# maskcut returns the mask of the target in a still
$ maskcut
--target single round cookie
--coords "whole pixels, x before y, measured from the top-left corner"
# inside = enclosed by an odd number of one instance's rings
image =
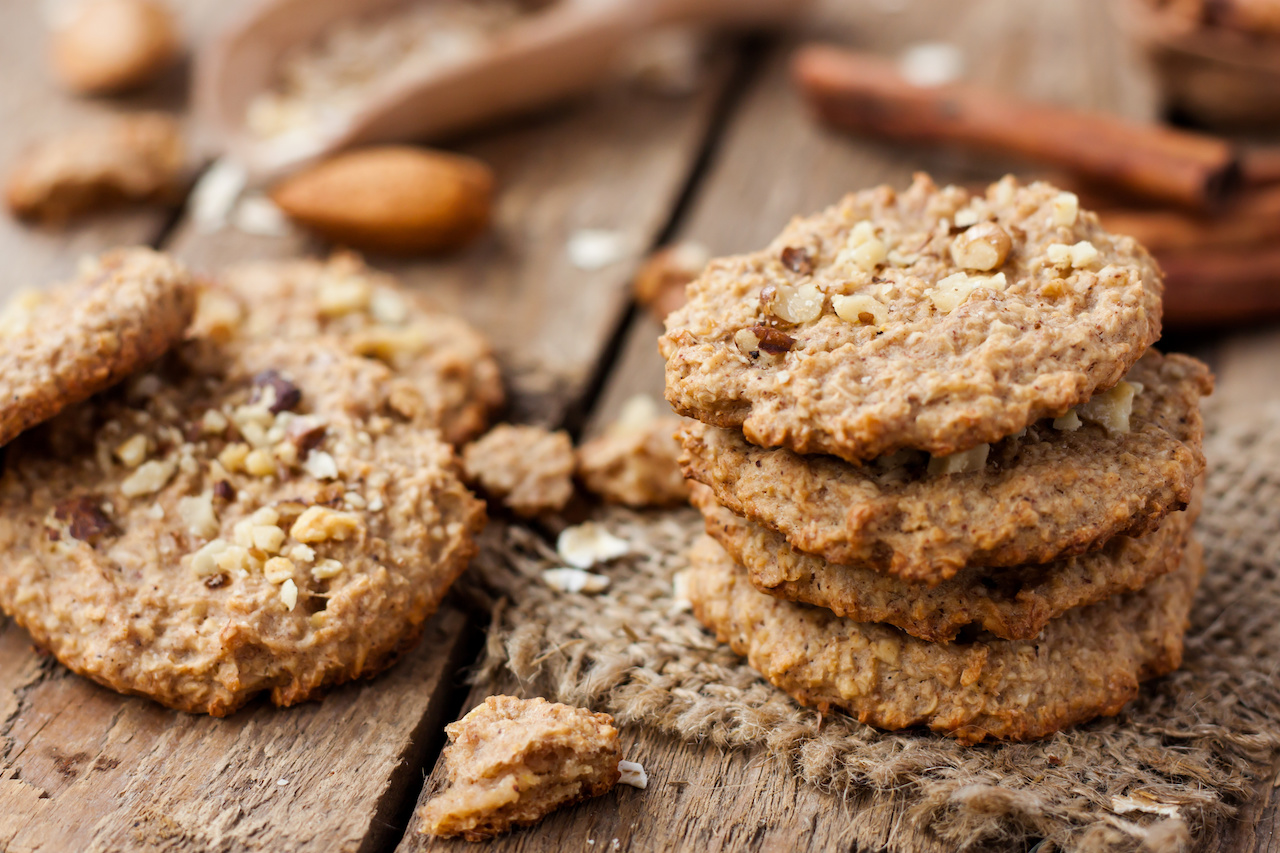
[[[339,340],[346,351],[383,362],[397,375],[413,380],[423,404],[417,422],[438,427],[448,442],[457,446],[482,433],[504,400],[500,372],[488,340],[464,320],[435,310],[417,293],[405,287],[392,276],[368,268],[356,255],[343,253],[326,260],[264,261],[233,267],[218,277],[217,283],[203,290],[193,330],[222,340],[245,339],[307,338],[321,333]]]
[[[165,352],[184,335],[196,301],[188,272],[169,257],[145,248],[116,249],[83,266],[75,281],[44,291],[21,294],[0,313],[0,445],[6,444],[25,430],[54,416],[60,411],[112,385]]]
[[[711,487],[718,502],[736,513],[783,534],[793,547],[831,562],[883,571],[911,580],[937,584],[967,566],[995,567],[1047,562],[1096,549],[1116,535],[1140,536],[1156,528],[1165,515],[1185,508],[1204,465],[1199,398],[1212,390],[1212,379],[1205,365],[1184,355],[1163,356],[1152,349],[1131,369],[1125,384],[1056,420],[1038,422],[1018,435],[953,456],[931,459],[918,452],[904,451],[860,467],[831,456],[802,456],[785,449],[766,449],[747,443],[740,433],[690,421],[677,433],[685,449],[681,461],[686,475]]]
[[[708,487],[695,483],[691,487],[692,500],[704,515],[707,533],[746,571],[754,588],[776,597],[821,607],[858,622],[891,624],[911,635],[930,642],[950,642],[962,633],[984,630],[999,638],[1013,640],[1034,639],[1050,621],[1077,607],[1090,605],[1121,593],[1134,591],[1177,567],[1198,508],[1194,504],[1185,511],[1169,515],[1157,531],[1138,538],[1117,535],[1099,550],[1052,563],[995,569],[967,568],[933,587],[907,581],[869,569],[835,564],[793,549],[780,534],[741,517],[716,503]]]
[[[1134,240],[1104,232],[1095,214],[1079,211],[1075,196],[1039,182],[1023,188],[1011,177],[991,186],[984,197],[953,186],[939,190],[922,174],[904,194],[884,187],[851,195],[821,214],[794,222],[763,252],[717,260],[688,288],[689,302],[669,316],[660,347],[666,361],[666,396],[679,413],[725,428],[740,428],[752,444],[863,460],[906,447],[944,456],[1008,436],[1046,416],[1055,416],[1117,382],[1160,333],[1162,281],[1154,261]]]
[[[806,705],[843,708],[865,723],[889,730],[922,725],[969,743],[990,739],[1024,740],[1038,738],[1098,716],[1114,715],[1137,694],[1141,681],[1170,672],[1180,664],[1189,608],[1204,567],[1198,545],[1188,546],[1181,567],[1140,590],[1072,611],[1050,622],[1034,641],[1009,641],[982,635],[971,641],[940,644],[924,642],[889,626],[855,622],[820,608],[807,607],[759,593],[748,581],[745,572],[714,542],[704,537],[693,549],[687,591],[696,616],[773,684]]]
[[[474,551],[473,537],[485,521],[482,505],[461,485],[451,447],[403,419],[388,402],[395,380],[382,364],[340,354],[332,340],[262,342],[232,349],[194,341],[119,388],[65,412],[12,445],[0,486],[0,606],[69,668],[121,692],[144,695],[181,710],[224,716],[265,690],[277,705],[290,705],[318,695],[331,685],[380,672],[415,641],[428,617]]]

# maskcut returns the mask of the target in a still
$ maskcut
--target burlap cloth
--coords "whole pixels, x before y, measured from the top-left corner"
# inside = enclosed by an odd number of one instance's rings
[[[838,713],[823,718],[771,687],[741,659],[720,645],[674,600],[671,577],[685,567],[683,554],[702,524],[694,511],[639,514],[609,509],[598,517],[612,532],[632,542],[635,554],[599,570],[613,578],[609,592],[594,597],[556,592],[539,582],[541,570],[562,564],[541,537],[517,526],[493,527],[473,577],[501,597],[478,680],[513,673],[526,693],[606,711],[625,724],[650,726],[692,741],[770,754],[786,771],[850,799],[849,832],[862,846],[900,851],[1011,850],[1044,839],[1036,853],[1059,849],[1098,851],[1201,849],[1213,844],[1280,755],[1280,405],[1243,422],[1226,423],[1211,431],[1205,448],[1211,465],[1199,533],[1209,568],[1193,611],[1183,668],[1152,683],[1118,716],[1068,730],[1040,743],[966,747],[929,732],[881,733]]]

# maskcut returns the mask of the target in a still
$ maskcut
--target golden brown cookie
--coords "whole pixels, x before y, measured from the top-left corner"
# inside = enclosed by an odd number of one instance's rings
[[[884,571],[909,580],[936,583],[971,565],[993,567],[1045,562],[1090,551],[1117,535],[1139,536],[1154,529],[1167,514],[1185,508],[1204,465],[1199,399],[1213,388],[1207,367],[1182,355],[1163,356],[1153,350],[1134,366],[1121,390],[1134,391],[1129,414],[1120,399],[1112,410],[1098,400],[1056,421],[1042,421],[990,447],[932,461],[922,453],[902,452],[858,467],[831,456],[802,456],[785,449],[767,449],[748,444],[740,433],[689,421],[679,434],[685,450],[681,461],[687,475],[711,487],[718,502],[740,515],[783,534],[793,547],[833,562]]]
[[[863,722],[888,730],[923,725],[970,743],[994,739],[1024,740],[1042,737],[1077,723],[1116,713],[1137,694],[1141,681],[1169,672],[1180,664],[1189,608],[1204,567],[1198,545],[1188,547],[1181,567],[1140,591],[1114,597],[1056,618],[1034,640],[1012,641],[981,635],[971,641],[940,644],[924,642],[889,626],[846,620],[824,609],[795,604],[760,593],[748,581],[745,572],[713,541],[704,537],[693,549],[688,593],[697,617],[771,682],[802,703],[825,709],[842,707]]]
[[[120,692],[145,695],[174,708],[222,716],[266,690],[277,705],[289,705],[320,695],[331,685],[380,672],[413,643],[453,580],[465,568],[484,518],[483,507],[460,483],[452,450],[435,434],[406,421],[389,401],[398,380],[377,362],[341,354],[332,340],[282,340],[226,349],[203,341],[188,343],[145,373],[25,434],[10,447],[0,489],[0,606],[69,668]]]
[[[766,250],[714,261],[688,289],[689,302],[671,315],[660,344],[666,365],[666,396],[678,412],[718,427],[740,429],[752,444],[861,460],[909,447],[942,456],[1007,437],[1045,417],[1056,416],[1118,382],[1160,332],[1162,277],[1148,253],[1131,239],[1104,232],[1094,214],[1080,211],[1075,197],[1040,182],[1024,187],[1009,177],[977,196],[957,187],[939,188],[922,175],[901,195],[886,187],[860,192],[818,215],[793,221]]]
[[[583,443],[577,450],[576,470],[578,478],[587,490],[611,502],[637,508],[683,504],[688,500],[686,482],[679,465],[680,447],[673,436],[681,420],[661,413],[653,399],[645,395],[636,395],[624,404],[617,419],[604,428],[601,434]]]
[[[781,535],[719,506],[707,486],[692,483],[692,500],[704,515],[707,531],[746,572],[752,584],[759,590],[779,598],[822,607],[855,621],[892,624],[913,636],[932,642],[948,642],[963,632],[983,630],[1003,639],[1033,639],[1049,621],[1075,608],[1092,604],[1120,593],[1134,591],[1177,567],[1198,508],[1195,503],[1185,511],[1169,515],[1158,530],[1139,538],[1115,536],[1099,550],[1047,564],[1018,566],[999,569],[967,568],[932,587],[868,569],[830,563],[792,548]]]
[[[620,778],[618,733],[609,715],[561,704],[552,704],[541,698],[522,700],[509,696],[490,696],[461,720],[446,727],[450,743],[444,751],[449,787],[423,807],[421,832],[439,836],[462,836],[471,841],[485,840],[516,827],[532,825],[557,808],[610,791]]]
[[[195,333],[230,341],[309,337],[322,333],[337,339],[345,351],[383,362],[397,375],[411,380],[418,390],[416,422],[438,427],[449,443],[459,445],[483,432],[504,398],[500,373],[488,341],[466,321],[431,308],[419,294],[405,287],[392,276],[370,269],[354,254],[336,254],[327,261],[303,260],[257,262],[232,268],[219,277],[218,284],[203,291],[194,326]]]
[[[17,297],[0,315],[0,446],[10,441],[21,432],[104,389],[163,354],[182,337],[196,302],[187,270],[167,256],[144,248],[118,249],[84,265],[76,280],[43,292],[30,292]]]

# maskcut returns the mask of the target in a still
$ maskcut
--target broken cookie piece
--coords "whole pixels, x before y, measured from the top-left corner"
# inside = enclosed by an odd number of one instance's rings
[[[537,698],[528,701],[501,695],[489,697],[461,720],[445,727],[450,743],[444,750],[448,787],[423,807],[421,833],[439,836],[461,836],[473,842],[487,839],[519,826],[532,825],[557,808],[608,792],[620,779],[618,733],[610,716]]]
[[[48,224],[59,224],[80,215],[128,203],[171,201],[182,182],[185,163],[185,146],[178,121],[169,116],[152,112],[119,117],[107,123],[79,129],[43,140],[29,149],[13,166],[6,190],[6,203],[15,216]]]
[[[465,448],[463,454],[465,473],[468,482],[524,518],[561,510],[573,495],[574,454],[571,439],[565,431],[550,431],[536,426],[501,424]]]
[[[680,447],[673,434],[680,425],[679,418],[661,415],[658,406],[651,397],[636,395],[624,405],[618,420],[609,425],[601,435],[583,444],[577,451],[577,476],[586,489],[608,501],[636,508],[677,505],[688,501],[688,491],[679,465]]]

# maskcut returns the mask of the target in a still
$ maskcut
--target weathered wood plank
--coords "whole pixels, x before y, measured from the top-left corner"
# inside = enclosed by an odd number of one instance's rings
[[[416,787],[415,774],[452,708],[449,699],[455,670],[470,651],[462,612],[446,607],[429,624],[422,643],[389,673],[373,681],[339,688],[323,701],[281,711],[262,703],[224,720],[169,711],[147,700],[121,697],[67,672],[50,658],[33,655],[27,637],[11,623],[0,629],[0,703],[5,769],[0,772],[0,851],[40,851],[156,849],[173,850],[361,850],[378,840],[399,803],[399,792]]]

